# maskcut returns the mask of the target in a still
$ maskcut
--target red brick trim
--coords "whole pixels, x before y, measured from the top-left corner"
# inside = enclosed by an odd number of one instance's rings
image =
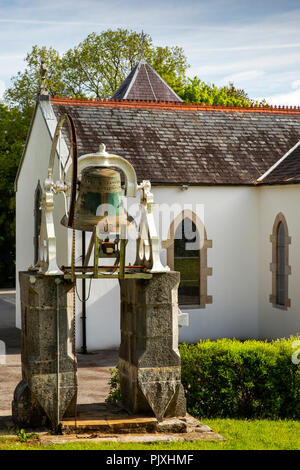
[[[126,108],[162,109],[169,110],[192,111],[198,110],[205,111],[216,111],[239,112],[282,114],[300,114],[300,107],[277,106],[271,107],[262,107],[258,106],[244,107],[222,106],[214,106],[192,103],[166,102],[156,101],[128,100],[123,100],[117,101],[109,99],[98,100],[88,99],[82,99],[63,97],[50,97],[50,103],[57,104],[75,106],[105,107]]]

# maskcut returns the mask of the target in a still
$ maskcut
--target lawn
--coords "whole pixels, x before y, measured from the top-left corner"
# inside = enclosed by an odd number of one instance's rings
[[[226,438],[226,441],[204,442],[199,441],[190,443],[148,444],[125,444],[93,442],[80,442],[56,445],[50,445],[44,446],[37,441],[19,442],[14,435],[10,438],[0,438],[0,450],[96,450],[207,450],[300,450],[300,421],[284,420],[273,421],[269,420],[249,420],[221,419],[212,419],[210,420],[204,420],[205,424],[209,425],[213,430]]]

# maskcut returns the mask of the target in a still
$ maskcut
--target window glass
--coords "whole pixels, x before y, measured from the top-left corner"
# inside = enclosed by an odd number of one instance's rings
[[[185,218],[177,228],[175,233],[174,244],[174,267],[175,271],[179,271],[181,276],[181,280],[178,292],[179,304],[188,305],[195,304],[200,305],[200,260],[199,237],[195,224],[189,219]]]
[[[276,283],[276,287],[277,305],[285,305],[286,293],[286,278],[285,271],[286,259],[285,236],[285,230],[284,225],[281,221],[278,226],[277,235],[277,264]]]

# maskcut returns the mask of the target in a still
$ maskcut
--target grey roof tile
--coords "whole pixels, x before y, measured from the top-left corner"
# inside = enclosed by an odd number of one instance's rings
[[[77,130],[79,155],[97,151],[100,143],[107,143],[107,151],[117,154],[129,160],[136,170],[138,180],[149,179],[155,184],[252,184],[273,165],[291,148],[300,140],[300,113],[293,114],[255,111],[255,118],[250,110],[202,109],[189,108],[181,104],[169,108],[162,103],[153,104],[150,108],[139,103],[135,104],[100,102],[92,106],[70,100],[50,99],[56,117],[68,112],[73,117]]]
[[[159,101],[182,102],[182,100],[176,94],[149,64],[142,58],[137,65],[132,70],[128,76],[113,95],[111,99],[118,100],[126,99],[131,100],[150,100]]]

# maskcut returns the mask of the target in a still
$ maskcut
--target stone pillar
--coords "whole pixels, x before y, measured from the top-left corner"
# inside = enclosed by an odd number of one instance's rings
[[[176,272],[167,272],[165,273],[154,273],[152,279],[126,279],[120,280],[121,294],[121,343],[119,353],[119,368],[122,402],[126,409],[133,413],[152,413],[160,421],[165,417],[186,416],[186,403],[181,378],[180,356],[178,349],[178,296],[177,296],[180,274]]]
[[[22,350],[21,354],[22,366],[22,381],[16,386],[12,408],[14,422],[18,425],[27,426],[38,426],[50,423],[56,427],[65,414],[74,415],[77,395],[76,360],[73,353],[73,309],[72,305],[73,285],[71,281],[65,280],[60,277],[40,275],[32,272],[19,272],[21,298],[22,326]]]

